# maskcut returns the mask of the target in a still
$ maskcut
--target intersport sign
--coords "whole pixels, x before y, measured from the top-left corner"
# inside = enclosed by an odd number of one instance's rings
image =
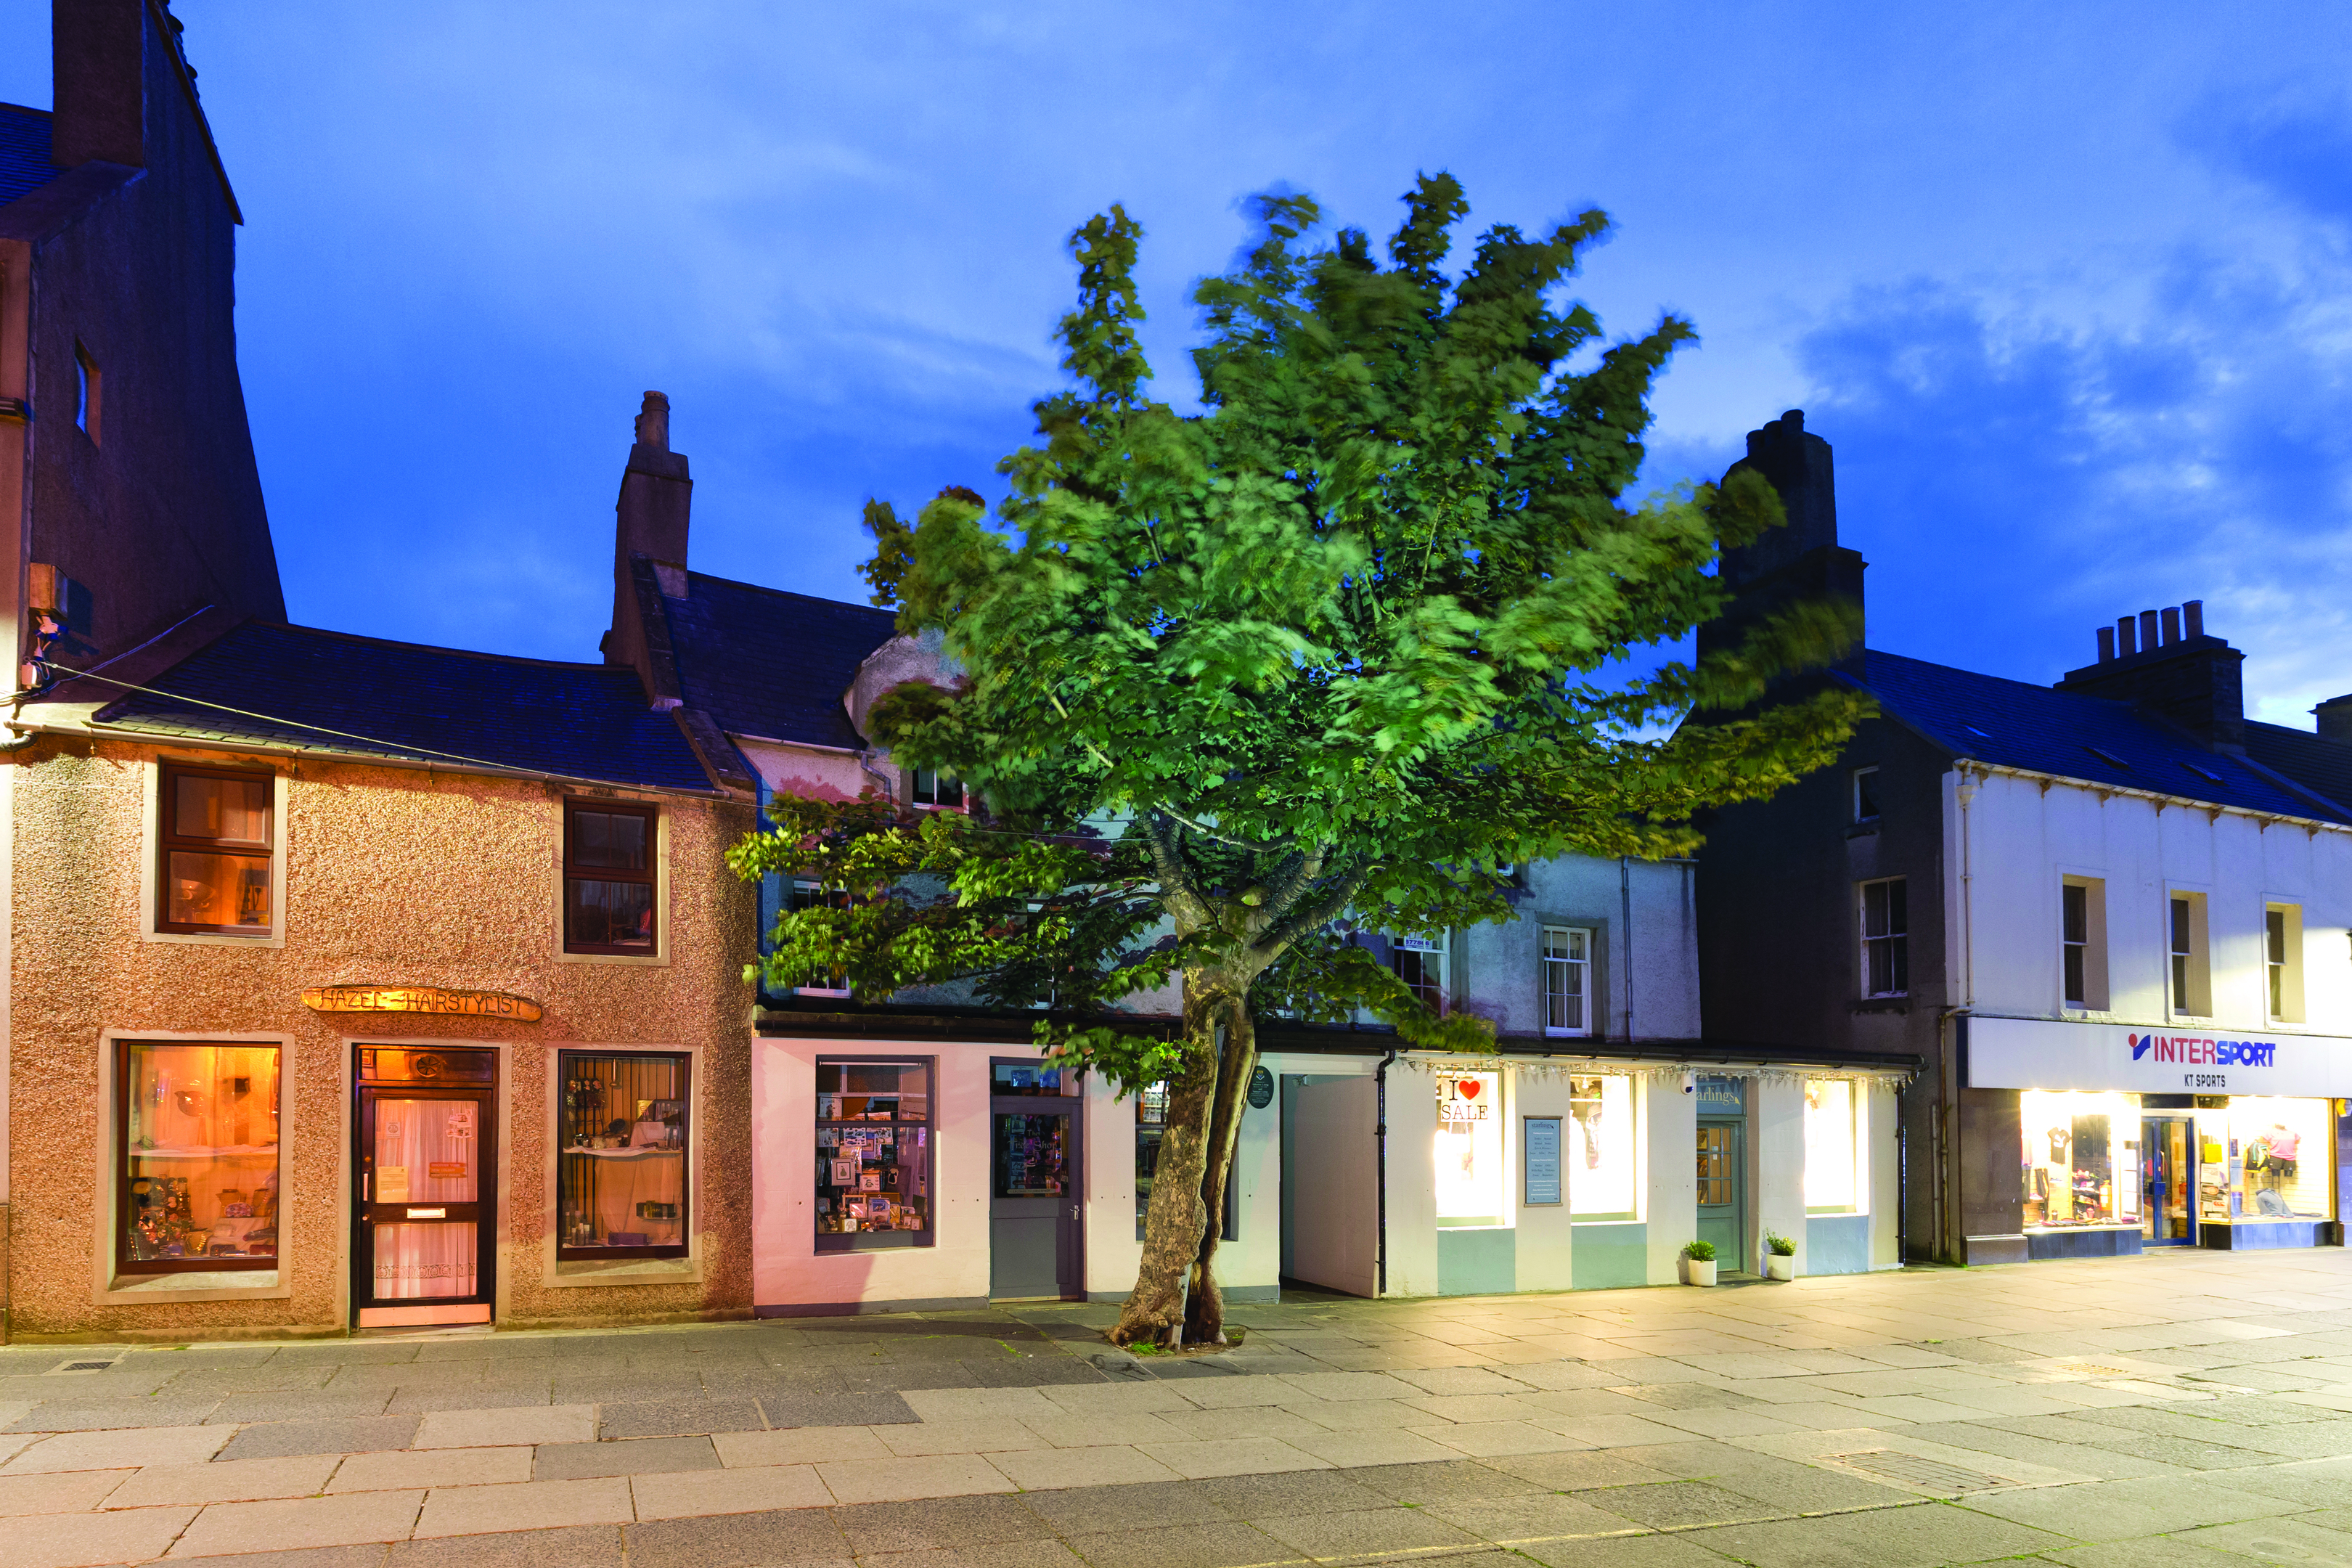
[[[2352,1039],[2309,1035],[2269,1035],[2247,1037],[2227,1030],[2207,1031],[1979,1016],[1966,1018],[1966,1082],[1971,1088],[2341,1098],[2352,1095]]]

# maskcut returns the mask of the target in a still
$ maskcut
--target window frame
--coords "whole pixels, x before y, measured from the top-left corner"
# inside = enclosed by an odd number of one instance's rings
[[[568,795],[563,800],[561,853],[561,926],[564,953],[644,959],[656,957],[663,952],[667,912],[662,907],[660,868],[661,807],[657,804]],[[641,945],[583,942],[573,936],[572,886],[575,880],[641,884],[646,887],[652,922],[647,942]],[[602,815],[638,816],[646,823],[645,866],[641,870],[574,865],[575,817],[583,810]]]
[[[1850,824],[1858,826],[1879,822],[1883,807],[1876,798],[1878,776],[1882,771],[1877,763],[1853,768],[1850,773]],[[1870,793],[1869,810],[1864,810],[1865,788]],[[1865,786],[1865,779],[1872,781]]]
[[[1451,1012],[1450,982],[1450,931],[1441,931],[1433,937],[1416,934],[1389,934],[1390,970],[1435,1015],[1444,1016]],[[1401,967],[1401,955],[1408,952],[1423,955],[1420,966],[1424,978],[1419,983],[1404,979]],[[1427,959],[1433,955],[1437,963],[1434,980],[1427,976]],[[1423,993],[1433,993],[1433,999]]]
[[[788,912],[797,912],[805,909],[828,907],[845,910],[850,906],[851,899],[847,889],[828,888],[817,878],[792,874],[785,877],[785,896]],[[846,974],[837,971],[828,978],[844,983],[835,986],[794,985],[792,994],[846,1000],[854,995],[854,989],[846,984]]]
[[[2108,1011],[2111,1005],[2105,878],[2062,871],[2059,929],[2059,1007],[2061,1012],[2095,1013]],[[2082,938],[2078,941],[2070,933],[2066,895],[2076,892],[2082,894],[2083,912]],[[2080,950],[2081,994],[2069,995],[2069,961],[2072,950]]]
[[[1860,968],[1858,991],[1864,1001],[1905,997],[1908,995],[1907,938],[1908,934],[1906,877],[1897,876],[1866,879],[1856,883]],[[1894,929],[1893,898],[1890,893],[1887,912],[1889,930],[1874,934],[1871,932],[1870,890],[1875,888],[1902,888],[1903,910],[1900,929]],[[1873,989],[1872,962],[1874,942],[1884,944],[1891,955],[1888,965],[1892,989]]]
[[[286,1254],[284,1231],[286,1157],[285,1078],[289,1049],[283,1040],[174,1037],[170,1036],[113,1036],[111,1131],[113,1173],[108,1252],[115,1279],[140,1279],[175,1274],[258,1273],[281,1269]],[[277,1053],[278,1204],[281,1219],[278,1251],[267,1257],[133,1259],[128,1254],[128,1237],[132,1160],[136,1152],[131,1147],[129,1125],[131,1050],[140,1047],[270,1050]]]
[[[276,938],[280,929],[282,892],[278,858],[278,778],[274,771],[184,763],[160,757],[156,775],[158,780],[154,874],[153,931],[160,934],[263,942]],[[236,856],[260,859],[265,868],[270,898],[270,919],[263,927],[248,927],[171,921],[171,857],[174,852]],[[265,785],[264,822],[258,851],[244,847],[256,841],[188,837],[176,834],[176,782],[183,777],[210,778]]]
[[[2273,1024],[2295,1024],[2306,1021],[2303,954],[2303,911],[2301,904],[2284,900],[2266,900],[2264,906],[2263,949],[2264,952],[2263,999],[2265,1021]],[[2278,925],[2275,939],[2272,927],[2274,920]]]
[[[2168,887],[2164,924],[2167,962],[2165,970],[2168,1017],[2209,1019],[2213,1016],[2210,962],[2210,904],[2205,893],[2199,889]]]
[[[691,1256],[696,1131],[694,1060],[692,1052],[584,1047],[559,1048],[556,1062],[557,1124],[555,1191],[551,1195],[558,1263],[609,1260],[683,1259]],[[572,1149],[562,1142],[566,1086],[574,1076],[571,1064],[579,1059],[646,1058],[675,1062],[680,1076],[681,1130],[680,1136],[679,1240],[676,1244],[633,1247],[572,1246],[563,1239],[562,1163]]]
[[[812,1175],[810,1217],[813,1253],[817,1256],[937,1247],[940,1222],[937,1180],[939,1153],[937,1139],[929,1134],[939,1131],[942,1090],[940,1057],[912,1053],[829,1053],[817,1056],[812,1065],[810,1163],[803,1168]],[[823,1090],[816,1086],[817,1074],[831,1066],[879,1066],[920,1067],[926,1072],[927,1119],[920,1124],[893,1120],[892,1129],[914,1125],[923,1126],[923,1177],[927,1223],[923,1231],[826,1232],[816,1229],[814,1163],[818,1152],[814,1132],[829,1120],[836,1125],[845,1124],[845,1119],[818,1117]]]
[[[1598,928],[1548,922],[1539,927],[1538,937],[1543,1034],[1550,1037],[1588,1038],[1594,1037],[1596,963],[1594,950]],[[1585,1022],[1580,1026],[1555,1026],[1551,1020],[1555,966],[1561,971],[1582,969],[1582,990],[1579,993]],[[1555,933],[1572,938],[1580,934],[1584,939],[1584,956],[1580,961],[1570,957],[1555,958],[1550,951],[1550,940]]]
[[[968,811],[970,799],[969,786],[965,782],[935,769],[908,767],[905,773],[907,804],[917,811]],[[956,799],[951,803],[939,801],[939,782],[943,777],[956,785]],[[920,798],[922,782],[927,774],[930,780],[930,799]]]

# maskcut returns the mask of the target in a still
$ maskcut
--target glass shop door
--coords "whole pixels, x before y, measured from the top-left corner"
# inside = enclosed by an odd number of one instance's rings
[[[355,1113],[353,1293],[357,1326],[362,1329],[489,1322],[494,1297],[496,1166],[495,1053],[362,1047]]]
[[[1719,1271],[1726,1275],[1745,1269],[1743,1121],[1702,1120],[1697,1126],[1696,1196],[1696,1238],[1714,1244]]]
[[[1083,1212],[1077,1098],[1062,1096],[1057,1081],[1050,1089],[1024,1070],[995,1067],[991,1118],[991,1297],[1003,1300],[1084,1300]]]
[[[2190,1117],[2148,1116],[2144,1121],[2141,1146],[2144,1174],[2143,1242],[2147,1246],[2189,1246],[2197,1244],[2197,1182],[2195,1165],[2196,1139]]]

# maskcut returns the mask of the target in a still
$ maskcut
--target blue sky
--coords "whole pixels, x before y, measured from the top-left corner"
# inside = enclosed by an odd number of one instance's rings
[[[2203,597],[2210,627],[2246,649],[2249,709],[2287,723],[2352,679],[2352,11],[2325,6],[1717,5],[959,5],[418,0],[398,6],[181,0],[191,57],[248,222],[239,239],[242,362],[291,615],[309,625],[549,657],[592,658],[609,610],[612,505],[640,391],[663,388],[698,479],[692,552],[697,569],[831,596],[858,598],[859,503],[875,493],[912,507],[950,481],[997,492],[993,461],[1027,435],[1026,404],[1055,382],[1050,329],[1072,292],[1062,237],[1114,199],[1145,223],[1150,338],[1168,395],[1188,395],[1189,281],[1227,265],[1246,232],[1240,198],[1279,182],[1316,194],[1337,219],[1386,231],[1416,170],[1452,169],[1484,223],[1544,224],[1598,203],[1621,225],[1579,288],[1618,333],[1678,310],[1702,333],[1661,384],[1650,482],[1718,475],[1748,429],[1793,405],[1836,447],[1842,534],[1867,555],[1873,645],[2040,682],[2093,657],[2092,627],[2137,609]],[[47,0],[0,0],[0,99],[47,105]]]

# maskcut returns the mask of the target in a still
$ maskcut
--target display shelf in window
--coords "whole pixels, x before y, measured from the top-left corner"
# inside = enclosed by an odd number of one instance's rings
[[[876,1249],[930,1245],[933,1240],[930,1089],[934,1068],[930,1060],[821,1058],[816,1067],[814,1177],[815,1245],[819,1252]]]
[[[684,1053],[559,1052],[561,1079],[558,1258],[563,1260],[682,1258],[688,1255],[690,1058]]]
[[[278,1126],[280,1049],[275,1045],[122,1040],[116,1046],[118,1166],[114,1262],[123,1275],[273,1269],[278,1267],[280,1162]]]

